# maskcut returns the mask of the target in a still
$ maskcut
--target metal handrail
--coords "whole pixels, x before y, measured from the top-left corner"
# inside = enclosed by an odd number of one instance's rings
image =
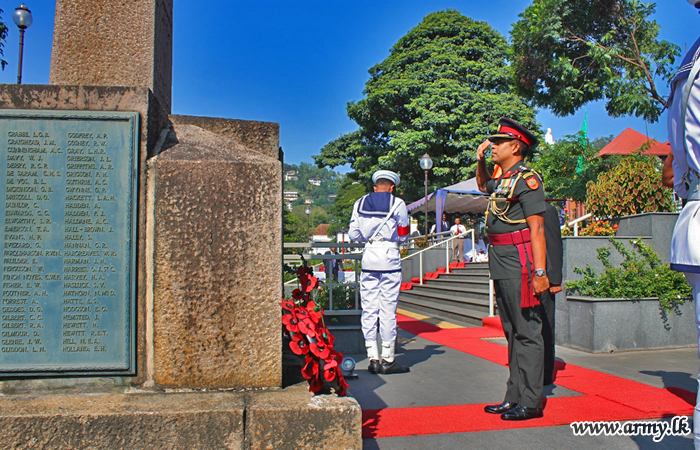
[[[449,238],[405,257],[401,259],[402,261],[407,260],[416,256],[419,255],[419,263],[420,285],[424,285],[423,260],[423,253],[439,246],[444,245],[446,251],[446,263],[447,273],[451,273],[449,262],[450,258],[449,252],[451,251],[450,245],[445,245],[451,241],[458,238],[464,238],[467,234],[471,234],[472,248],[473,250],[475,247],[475,229],[470,229],[460,235],[456,235]]]
[[[574,236],[578,236],[578,225],[579,223],[592,217],[593,216],[592,212],[582,216],[570,222],[569,222],[561,227],[562,229],[565,227],[573,225],[574,227],[573,234]]]
[[[457,235],[445,240],[439,242],[417,252],[402,258],[402,261],[415,257],[416,255],[420,255],[419,260],[420,285],[424,285],[423,258],[423,253],[429,250],[436,248],[440,245],[445,245],[446,257],[446,263],[447,273],[451,273],[449,262],[450,257],[449,254],[452,246],[446,244],[455,239],[466,236],[467,234],[471,234],[472,246],[472,250],[475,250],[475,229],[471,229],[461,235]],[[489,279],[489,317],[495,317],[495,293],[493,280]]]

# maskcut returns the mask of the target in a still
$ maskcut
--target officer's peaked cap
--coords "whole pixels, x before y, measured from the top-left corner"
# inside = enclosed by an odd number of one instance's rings
[[[531,148],[537,146],[538,141],[536,137],[524,127],[510,118],[504,118],[499,119],[499,128],[497,132],[488,137],[490,138],[488,139],[497,138],[516,139],[522,141]]]
[[[398,174],[392,171],[386,170],[378,170],[373,174],[372,179],[375,185],[379,179],[384,179],[388,180],[398,187],[400,183],[400,178]]]

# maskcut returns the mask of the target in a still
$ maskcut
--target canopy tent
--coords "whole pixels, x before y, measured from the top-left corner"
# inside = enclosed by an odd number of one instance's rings
[[[436,218],[441,217],[443,213],[469,213],[480,214],[486,211],[488,204],[488,195],[479,191],[475,177],[454,185],[441,188],[427,196],[428,208],[428,212],[436,212]],[[421,212],[425,211],[426,196],[407,206],[409,212]],[[441,229],[441,220],[436,220],[436,232],[447,231]]]

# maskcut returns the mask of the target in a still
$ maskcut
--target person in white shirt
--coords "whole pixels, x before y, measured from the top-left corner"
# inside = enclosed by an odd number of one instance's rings
[[[457,238],[452,241],[453,253],[452,259],[456,259],[460,262],[462,262],[464,258],[463,251],[464,238],[463,237],[467,231],[463,224],[462,226],[460,218],[455,218],[455,225],[452,226],[450,230],[452,236],[463,236]]]
[[[681,64],[679,72],[672,81],[670,97],[666,105],[668,110],[668,135],[673,154],[672,162],[673,176],[668,181],[674,188],[676,194],[686,202],[677,220],[672,237],[670,260],[671,269],[682,272],[691,286],[695,305],[696,325],[700,331],[700,75],[700,38],[690,49]],[[695,448],[700,450],[700,395],[696,400],[694,415],[694,438]],[[700,1],[688,0],[695,8],[700,8]]]
[[[349,236],[353,241],[366,242],[362,258],[362,272],[360,276],[360,286],[362,313],[361,322],[369,363],[368,371],[372,374],[408,373],[410,368],[400,365],[395,359],[396,327],[397,321],[396,316],[401,280],[401,262],[399,248],[399,244],[407,241],[409,229],[407,208],[403,200],[393,195],[394,188],[400,184],[399,174],[386,170],[379,170],[373,174],[374,191],[356,201],[349,226]],[[380,357],[377,327],[381,338],[381,364]]]

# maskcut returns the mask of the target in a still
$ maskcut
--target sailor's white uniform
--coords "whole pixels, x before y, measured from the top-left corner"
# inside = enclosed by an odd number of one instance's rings
[[[700,76],[700,39],[697,40],[683,60],[680,70],[672,82],[672,91],[668,103],[668,134],[674,157],[673,165],[674,179],[674,188],[679,197],[687,200],[674,229],[671,248],[671,268],[685,273],[686,278],[691,286],[695,303],[696,325],[698,329],[698,341],[700,345]],[[695,448],[700,450],[700,395],[696,401],[694,416]],[[700,386],[700,375],[698,379]]]
[[[362,311],[362,328],[370,359],[377,359],[378,348],[374,347],[370,353],[370,344],[377,341],[377,324],[383,344],[393,343],[396,338],[396,312],[401,280],[401,265],[399,244],[407,240],[409,232],[407,208],[404,201],[388,192],[374,192],[360,198],[354,206],[348,233],[351,240],[366,243],[362,259],[362,272],[360,278],[360,287]],[[381,355],[385,359],[393,359],[393,350],[391,355]]]

